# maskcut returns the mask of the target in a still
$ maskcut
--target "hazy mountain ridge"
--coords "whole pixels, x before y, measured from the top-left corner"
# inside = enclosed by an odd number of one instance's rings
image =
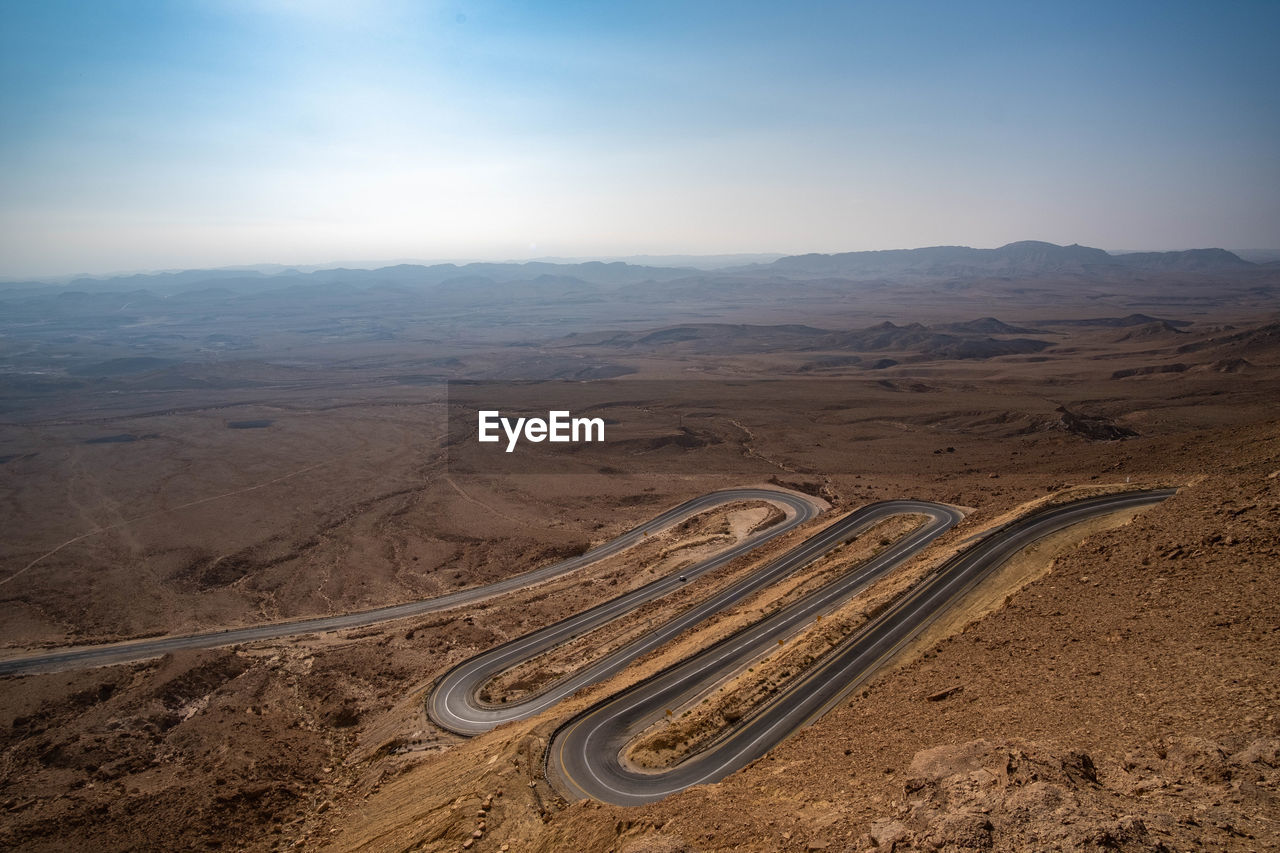
[[[1088,274],[1132,270],[1199,272],[1223,272],[1251,269],[1257,266],[1226,250],[1213,248],[1165,252],[1149,252],[1113,255],[1103,250],[1075,244],[1064,246],[1038,241],[1019,241],[994,249],[977,249],[960,246],[942,246],[911,249],[789,256],[768,265],[770,269],[785,274],[861,276],[914,274],[923,275],[1007,274],[1031,275],[1050,273]]]
[[[571,347],[599,347],[630,350],[675,350],[688,353],[833,352],[914,352],[934,358],[986,358],[1002,355],[1036,353],[1052,345],[1047,341],[1024,338],[999,339],[980,334],[956,334],[915,323],[900,326],[888,321],[863,329],[840,331],[801,325],[763,325],[714,323],[688,324],[634,332],[615,331],[567,336],[561,343]]]
[[[1104,273],[1013,271],[1112,256],[1095,249],[1023,242],[996,251],[948,247],[882,253],[901,266],[922,259],[941,272],[878,275],[782,272],[773,264],[715,272],[598,262],[567,265],[554,263],[398,265],[377,270],[330,270],[264,275],[255,271],[218,272],[210,279],[198,271],[85,282],[85,286],[15,285],[0,288],[0,353],[26,386],[75,381],[76,371],[116,359],[142,356],[201,363],[254,358],[322,358],[335,346],[380,347],[398,341],[447,341],[472,344],[544,342],[551,346],[571,346],[564,335],[609,330],[660,336],[642,343],[621,338],[608,346],[640,349],[657,346],[723,352],[813,351],[922,354],[938,358],[978,358],[1033,352],[1071,325],[1112,327],[1150,341],[1190,324],[1190,319],[1161,319],[1231,309],[1239,319],[1272,309],[1280,287],[1280,270],[1248,265],[1237,269],[1230,253],[1211,250],[1127,256],[1126,265],[1091,265]],[[941,304],[967,305],[961,318],[997,311],[1023,321],[1015,327],[990,317],[947,325],[956,313],[938,310]],[[865,257],[854,253],[841,256],[799,256],[781,261],[816,268]],[[947,258],[977,256],[1006,266],[962,274]],[[602,366],[540,365],[537,373],[596,375]],[[935,322],[926,327],[899,326],[873,332],[867,324],[885,320]],[[1057,305],[1054,323],[1045,322],[1028,307]],[[1180,272],[1178,264],[1200,268],[1211,263],[1233,268],[1218,272]],[[804,331],[798,324],[816,319],[826,328]]]
[[[1066,246],[1037,241],[1018,241],[992,250],[955,246],[784,256],[774,261],[712,270],[689,267],[639,265],[622,261],[546,262],[399,264],[373,269],[336,268],[305,271],[287,268],[272,272],[233,269],[197,270],[76,279],[66,284],[31,282],[0,283],[0,295],[47,295],[50,291],[94,293],[127,291],[162,296],[211,288],[257,293],[295,286],[415,289],[481,279],[500,284],[518,283],[540,285],[575,280],[587,285],[613,287],[682,280],[713,282],[726,277],[760,276],[860,278],[888,275],[937,276],[1041,275],[1054,273],[1111,275],[1129,272],[1227,273],[1257,269],[1264,265],[1254,264],[1224,249],[1209,248],[1164,252],[1144,252],[1113,255],[1103,250],[1074,244]]]

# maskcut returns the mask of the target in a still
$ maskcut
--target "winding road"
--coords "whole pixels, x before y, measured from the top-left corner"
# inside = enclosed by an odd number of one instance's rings
[[[695,515],[734,502],[761,501],[773,504],[784,510],[787,518],[745,539],[720,555],[722,563],[815,518],[824,508],[818,501],[800,493],[764,488],[742,488],[712,492],[680,504],[621,535],[582,554],[489,584],[465,589],[432,598],[346,614],[264,624],[233,629],[72,648],[4,660],[0,660],[0,675],[17,675],[134,662],[185,649],[210,648],[310,633],[362,627],[391,620],[458,608],[551,580],[630,548],[652,534],[675,525]]]
[[[747,540],[735,548],[604,603],[482,653],[455,666],[438,681],[427,702],[428,713],[435,723],[460,734],[475,735],[504,722],[526,718],[546,709],[585,686],[599,682],[622,670],[631,662],[708,618],[810,563],[878,523],[893,516],[915,514],[927,516],[927,523],[904,537],[874,559],[822,589],[832,590],[828,599],[784,623],[783,632],[842,597],[847,597],[912,555],[963,517],[957,509],[936,503],[901,500],[870,505],[845,516],[770,563],[649,630],[636,639],[520,701],[498,704],[484,703],[479,697],[483,685],[504,671],[617,618],[684,585],[684,581],[715,569],[757,544]]]
[[[699,652],[599,702],[560,725],[551,736],[546,757],[547,776],[564,795],[632,806],[654,801],[691,786],[716,781],[754,761],[798,729],[818,718],[856,689],[939,616],[1017,552],[1047,535],[1096,517],[1157,504],[1176,493],[1174,488],[1104,495],[1046,509],[989,532],[940,567],[863,628],[840,643],[745,718],[677,765],[663,770],[642,770],[626,761],[628,745],[672,710],[690,705],[737,672],[918,553],[963,517],[956,507],[906,499],[870,505],[842,517],[788,551],[611,652],[520,700],[495,705],[479,699],[483,687],[500,673],[627,614],[820,515],[822,503],[799,493],[764,488],[719,490],[688,501],[583,554],[493,583],[423,600],[352,613],[193,634],[66,649],[0,661],[0,675],[15,675],[138,661],[182,649],[205,648],[355,627],[461,607],[558,578],[638,544],[646,537],[709,510],[735,502],[764,501],[785,510],[785,518],[710,557],[587,610],[468,659],[441,676],[427,701],[428,714],[442,727],[471,736],[508,721],[533,716],[588,685],[605,680],[651,650],[827,554],[888,517],[919,514],[927,519],[870,559],[850,567],[821,586]]]
[[[629,765],[624,757],[628,744],[672,709],[689,704],[776,642],[775,637],[814,616],[836,599],[823,588],[773,615],[587,709],[560,726],[551,737],[546,758],[547,777],[570,799],[590,798],[619,805],[637,805],[654,801],[694,785],[716,781],[752,762],[801,727],[819,717],[853,691],[942,613],[1015,553],[1036,540],[1083,521],[1122,510],[1148,506],[1169,498],[1176,490],[1155,490],[1097,497],[1047,509],[993,531],[943,565],[905,597],[822,658],[798,678],[707,747],[666,771],[644,771]]]

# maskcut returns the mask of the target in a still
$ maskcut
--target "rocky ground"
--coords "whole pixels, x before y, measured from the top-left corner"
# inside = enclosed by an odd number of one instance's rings
[[[167,457],[157,476],[176,490],[102,543],[70,546],[6,587],[5,643],[95,639],[361,606],[493,579],[590,545],[697,493],[766,479],[823,494],[839,513],[873,500],[910,496],[972,507],[964,528],[939,542],[936,558],[974,532],[1070,486],[1180,483],[1180,494],[1113,529],[1095,529],[1020,573],[826,717],[733,777],[636,810],[561,801],[541,777],[541,747],[563,716],[709,640],[728,623],[711,626],[542,716],[466,741],[431,727],[421,701],[433,678],[465,657],[599,600],[645,577],[636,554],[558,585],[449,613],[365,629],[179,655],[123,667],[4,679],[0,695],[0,847],[27,850],[311,849],[609,851],[1083,849],[1248,851],[1280,848],[1276,745],[1280,732],[1280,444],[1273,352],[1250,338],[1245,372],[1210,372],[1238,343],[1236,330],[1200,334],[1215,346],[1179,355],[1187,334],[1155,330],[1117,358],[1097,336],[1075,342],[1059,362],[886,368],[885,380],[840,383],[809,420],[739,425],[710,418],[695,458],[744,458],[740,472],[533,477],[512,483],[445,477],[422,446],[408,454],[416,409],[382,420],[384,433],[336,432],[324,441],[351,455],[338,465],[258,488],[305,464],[272,465],[265,449],[242,481],[204,465],[199,482],[182,482],[181,472],[223,445],[195,430],[185,462]],[[201,591],[190,577],[170,575],[187,511],[198,514],[197,538],[212,541],[229,525],[249,551],[242,576]],[[110,477],[90,462],[107,444],[57,457],[76,475],[85,518],[102,525],[133,510],[105,499]],[[10,570],[84,529],[63,518],[55,538],[28,529]],[[33,485],[8,496],[32,520],[59,502]],[[390,402],[340,409],[331,424],[378,423]],[[1175,358],[1205,364],[1111,379],[1113,371]],[[760,559],[792,546],[809,531],[796,531],[767,547]],[[1139,433],[1124,440],[1093,433],[1109,424]],[[200,484],[236,499],[199,503]],[[265,543],[277,540],[287,560],[276,563]],[[112,599],[96,604],[95,591],[110,586]],[[51,425],[50,434],[89,428]]]
[[[993,849],[1263,850],[1280,844],[1276,756],[1280,686],[1272,674],[1280,644],[1280,614],[1276,602],[1280,485],[1275,477],[1277,438],[1263,434],[1245,442],[1255,448],[1249,463],[1232,464],[1126,528],[1096,536],[998,611],[951,638],[714,792],[691,793],[650,809],[654,822],[694,849],[725,849],[739,843],[753,849]],[[763,820],[731,805],[768,796],[779,802],[779,810]],[[731,832],[675,834],[695,812]]]
[[[1277,792],[1280,683],[1273,677],[1280,651],[1277,561],[1280,556],[1280,434],[1265,425],[1217,436],[1216,450],[1188,442],[1216,471],[1194,476],[1180,495],[1113,530],[1094,533],[1001,607],[956,630],[751,766],[719,784],[695,788],[643,809],[623,809],[591,803],[559,804],[541,782],[531,789],[523,782],[552,723],[514,724],[412,768],[336,825],[335,849],[459,849],[476,828],[470,808],[496,789],[505,789],[501,808],[486,813],[484,833],[469,849],[668,851],[757,850],[1266,850],[1280,845]]]

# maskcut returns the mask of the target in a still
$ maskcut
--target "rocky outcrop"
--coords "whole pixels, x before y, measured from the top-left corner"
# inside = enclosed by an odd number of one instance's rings
[[[1139,436],[1137,432],[1129,428],[1119,425],[1104,417],[1084,415],[1073,412],[1061,405],[1057,410],[1061,416],[1056,426],[1072,434],[1096,441],[1112,441]]]
[[[980,740],[918,751],[903,786],[904,800],[894,813],[874,820],[854,850],[896,851],[1061,850],[1164,851],[1201,848],[1218,843],[1224,836],[1247,842],[1259,817],[1276,808],[1275,783],[1280,780],[1279,739],[1263,737],[1234,752],[1221,745],[1192,738],[1170,738],[1147,753],[1127,756],[1111,773],[1103,773],[1084,751],[1051,751],[1032,744]],[[1166,800],[1159,792],[1176,789],[1180,796]]]

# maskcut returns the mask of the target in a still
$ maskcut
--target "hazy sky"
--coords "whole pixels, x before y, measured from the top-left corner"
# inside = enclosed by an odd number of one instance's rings
[[[1280,2],[1262,2],[748,2],[449,2],[250,0],[146,2],[6,0],[0,11],[0,276],[351,259],[853,250],[943,244],[990,246],[1025,238],[1117,248],[1280,248]]]

